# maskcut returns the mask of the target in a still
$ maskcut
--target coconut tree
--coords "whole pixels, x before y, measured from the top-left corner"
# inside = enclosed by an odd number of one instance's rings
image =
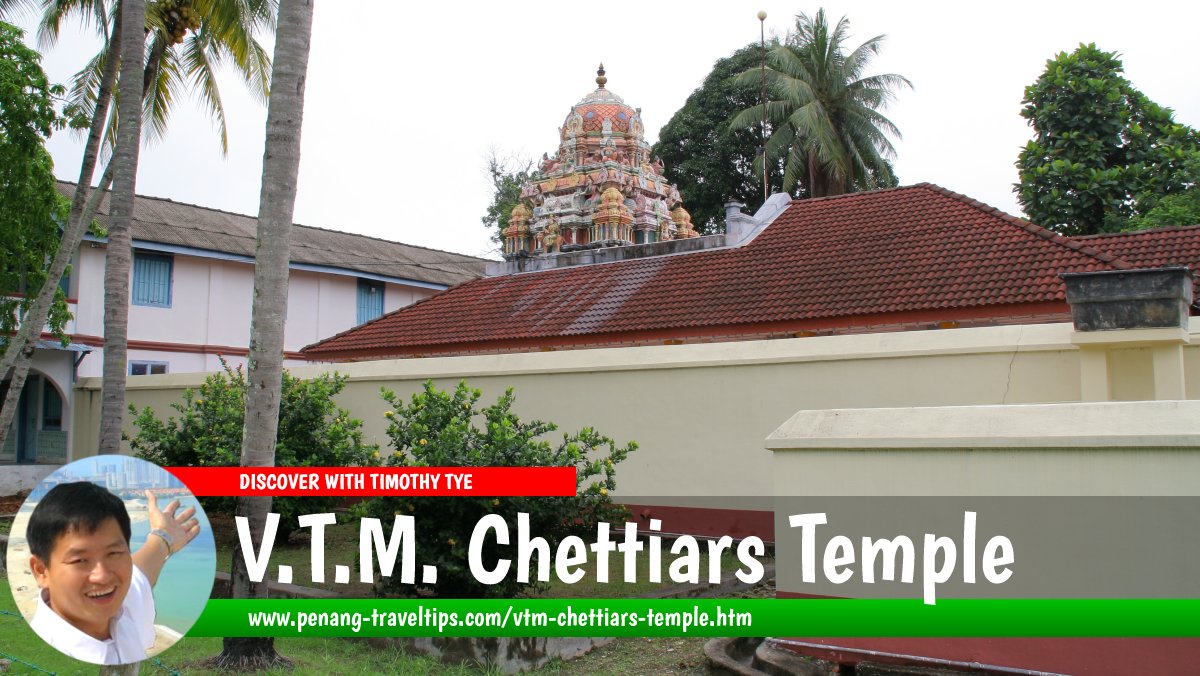
[[[120,453],[121,425],[125,403],[125,368],[127,352],[126,339],[130,269],[132,260],[131,235],[142,117],[142,57],[145,47],[145,33],[137,30],[123,30],[120,39],[121,70],[119,84],[120,97],[118,115],[122,121],[113,155],[114,181],[105,269],[105,340],[99,453],[116,454]],[[120,0],[121,21],[125,27],[140,26],[145,22],[145,0]]]
[[[898,128],[881,113],[894,98],[895,91],[912,85],[905,77],[894,74],[865,75],[873,57],[879,54],[885,35],[876,36],[847,53],[849,22],[844,16],[831,29],[822,8],[813,16],[798,14],[794,33],[767,52],[765,75],[771,100],[740,112],[730,124],[736,129],[761,125],[764,104],[772,131],[766,145],[767,156],[785,159],[784,190],[791,192],[800,181],[806,181],[810,196],[817,197],[896,184],[889,160],[896,155],[888,136],[901,137]],[[757,83],[763,73],[756,68],[740,74],[739,83]]]
[[[291,233],[297,188],[304,96],[313,10],[311,0],[287,0],[281,4],[272,78],[274,85],[268,105],[257,239],[251,333],[247,367],[247,386],[241,465],[255,467],[274,465],[280,401],[284,339],[284,312],[287,302]],[[222,653],[213,660],[216,666],[241,672],[270,668],[288,662],[274,651],[273,639],[269,638],[225,638]],[[251,581],[239,543],[233,554],[231,589],[233,598],[267,598],[267,581]],[[252,538],[261,542],[272,497],[242,497],[237,498],[237,515],[248,517]]]

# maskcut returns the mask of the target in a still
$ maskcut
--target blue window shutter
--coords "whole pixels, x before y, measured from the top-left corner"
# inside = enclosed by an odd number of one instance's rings
[[[379,317],[383,315],[384,286],[383,282],[359,279],[357,286],[357,323],[361,324]]]
[[[62,418],[62,399],[53,385],[49,381],[44,381],[43,386],[44,390],[43,395],[43,413],[42,430],[61,430]]]
[[[171,307],[171,289],[173,266],[173,258],[168,256],[135,252],[132,291],[132,304],[165,307]]]

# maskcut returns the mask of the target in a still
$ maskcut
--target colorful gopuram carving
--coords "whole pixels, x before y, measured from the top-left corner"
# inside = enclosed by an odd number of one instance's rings
[[[678,189],[663,176],[664,167],[660,159],[651,157],[639,109],[632,108],[606,87],[607,80],[602,63],[596,75],[597,88],[573,106],[560,129],[560,145],[555,155],[543,154],[537,179],[522,186],[521,201],[512,211],[509,225],[503,233],[505,258],[608,246],[623,246],[699,236],[692,226],[690,216],[682,206]]]

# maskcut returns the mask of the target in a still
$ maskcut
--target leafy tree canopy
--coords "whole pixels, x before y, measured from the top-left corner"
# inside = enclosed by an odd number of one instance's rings
[[[1072,53],[1063,52],[1047,62],[1046,69],[1036,82],[1026,88],[1022,113],[1036,134],[1021,152],[1017,164],[1021,181],[1014,187],[1026,215],[1033,221],[1066,235],[1082,235],[1162,225],[1179,225],[1197,222],[1196,180],[1200,177],[1200,138],[1194,130],[1173,120],[1172,111],[1149,100],[1123,76],[1123,66],[1117,54],[1101,50],[1093,44],[1082,44]]]
[[[724,204],[730,200],[742,202],[753,212],[763,204],[761,164],[756,170],[755,159],[762,144],[760,127],[730,128],[729,121],[740,111],[756,105],[760,99],[761,85],[747,82],[737,83],[734,79],[738,74],[761,66],[763,50],[759,44],[751,44],[716,62],[711,72],[661,130],[651,154],[664,161],[666,178],[679,187],[683,203],[690,213],[697,230],[705,235],[724,230]],[[769,178],[773,183],[773,191],[780,189],[782,175],[779,166],[770,168]]]
[[[499,245],[503,240],[503,232],[508,226],[512,210],[520,200],[520,191],[522,184],[539,178],[539,173],[533,169],[531,161],[500,157],[495,151],[488,156],[486,169],[494,188],[493,199],[481,221],[485,227],[492,231],[491,240]]]
[[[50,86],[39,62],[40,56],[23,44],[21,30],[0,21],[0,299],[0,335],[9,335],[17,326],[17,310],[23,310],[32,294],[17,298],[12,294],[40,289],[46,275],[47,262],[57,250],[59,238],[58,226],[66,217],[66,201],[57,190],[51,159],[43,144],[53,129],[62,125],[55,112],[53,94],[62,90]],[[50,315],[50,324],[55,333],[64,341],[63,327],[70,316],[61,289]]]
[[[1134,216],[1121,226],[1120,230],[1138,230],[1159,227],[1200,224],[1200,165],[1200,153],[1193,152],[1184,162],[1180,172],[1174,177],[1185,187],[1180,191],[1158,196],[1150,195],[1142,195],[1143,206],[1152,205],[1142,214]]]

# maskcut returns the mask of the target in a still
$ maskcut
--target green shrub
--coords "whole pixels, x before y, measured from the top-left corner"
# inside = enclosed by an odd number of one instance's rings
[[[140,412],[129,406],[139,433],[129,441],[137,456],[163,466],[235,466],[240,464],[245,403],[246,379],[240,366],[236,370],[223,363],[224,371],[210,375],[199,388],[186,390],[182,402],[170,406],[181,415],[161,421],[149,406]],[[285,371],[283,375],[275,463],[279,467],[334,466],[367,466],[379,464],[378,446],[364,443],[361,430],[362,422],[334,403],[333,398],[345,387],[346,377],[338,374],[324,374],[311,380],[299,380]],[[272,511],[280,514],[278,541],[283,543],[297,527],[297,517],[302,514],[332,511],[344,499],[336,497],[274,497]],[[236,505],[233,497],[208,497],[200,499],[206,511],[232,514]]]
[[[466,561],[471,531],[482,517],[493,512],[504,517],[515,535],[518,511],[530,514],[530,534],[545,538],[553,551],[567,535],[580,534],[587,542],[594,538],[597,521],[625,521],[626,511],[607,496],[616,486],[614,467],[638,447],[633,441],[623,447],[589,427],[565,437],[556,445],[538,438],[557,429],[554,424],[540,421],[522,422],[511,410],[515,398],[511,388],[491,406],[477,408],[481,393],[461,382],[452,394],[438,390],[430,380],[407,404],[386,388],[381,393],[392,409],[385,414],[391,420],[387,432],[393,451],[385,460],[385,465],[403,467],[438,466],[574,466],[577,471],[577,495],[570,497],[476,497],[446,498],[380,497],[363,504],[363,512],[391,524],[395,514],[413,515],[415,519],[416,546],[419,562],[438,567],[438,584],[424,592],[451,598],[512,597],[531,585],[516,582],[514,571],[500,584],[487,586],[473,578]],[[499,557],[514,558],[516,545],[501,547],[489,537],[481,558],[489,569]],[[413,596],[418,590],[400,583],[397,575],[377,583],[377,592]]]

